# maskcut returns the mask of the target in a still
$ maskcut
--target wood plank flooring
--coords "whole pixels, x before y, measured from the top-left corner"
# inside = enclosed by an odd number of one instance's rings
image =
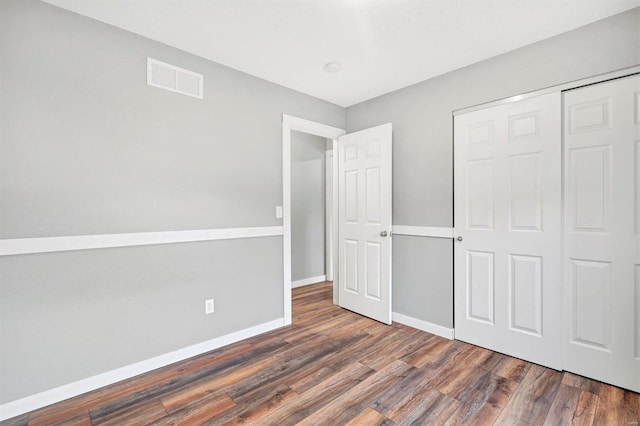
[[[451,341],[398,324],[388,327],[332,305],[330,282],[293,289],[293,325],[240,342],[220,349],[6,421],[1,425],[215,425],[230,424],[289,425],[429,425],[433,424],[514,425],[612,425],[637,426],[640,419],[640,395],[568,373],[562,373],[458,341]]]

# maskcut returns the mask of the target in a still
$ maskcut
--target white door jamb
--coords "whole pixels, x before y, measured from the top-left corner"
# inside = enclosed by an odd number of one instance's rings
[[[283,276],[284,298],[284,325],[290,325],[292,321],[291,298],[291,163],[291,131],[297,131],[322,137],[333,140],[333,149],[337,149],[337,137],[347,134],[345,130],[292,116],[284,113],[282,119],[283,178]],[[336,189],[337,181],[337,156],[334,155],[333,166],[333,224],[337,223],[337,213],[338,193]],[[334,276],[334,303],[337,303],[337,287],[338,283],[337,276]],[[337,264],[337,250],[333,250],[334,268]],[[334,226],[333,242],[337,241],[337,227]]]

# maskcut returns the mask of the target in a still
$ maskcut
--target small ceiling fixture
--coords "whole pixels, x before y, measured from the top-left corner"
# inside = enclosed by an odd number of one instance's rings
[[[327,62],[329,63],[325,64],[324,69],[326,72],[332,73],[335,73],[341,70],[342,66],[341,63],[337,62]]]

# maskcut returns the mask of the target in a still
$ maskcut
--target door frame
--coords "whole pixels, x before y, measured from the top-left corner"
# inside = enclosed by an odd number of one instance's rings
[[[296,131],[326,138],[332,140],[332,148],[334,152],[337,148],[338,138],[346,134],[346,130],[289,115],[282,114],[282,146],[283,208],[283,263],[284,325],[290,325],[292,321],[291,296],[291,132]],[[333,202],[332,223],[337,223],[338,192],[336,188],[337,182],[337,156],[333,155],[333,175],[332,184]],[[334,276],[333,287],[333,303],[338,304],[338,283],[337,276]],[[334,270],[338,262],[338,250],[333,250],[333,258]],[[338,228],[333,226],[333,242],[338,241]]]
[[[325,237],[325,270],[326,280],[334,282],[334,243],[333,236],[334,226],[333,213],[334,209],[333,202],[333,194],[334,190],[333,185],[333,158],[334,154],[333,149],[325,151]]]

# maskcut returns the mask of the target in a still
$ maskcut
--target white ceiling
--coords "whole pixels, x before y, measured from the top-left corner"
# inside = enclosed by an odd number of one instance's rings
[[[105,22],[270,81],[342,106],[348,106],[581,26],[640,5],[640,0],[44,0],[50,3]],[[328,74],[322,67],[329,61],[341,62],[342,71]]]

